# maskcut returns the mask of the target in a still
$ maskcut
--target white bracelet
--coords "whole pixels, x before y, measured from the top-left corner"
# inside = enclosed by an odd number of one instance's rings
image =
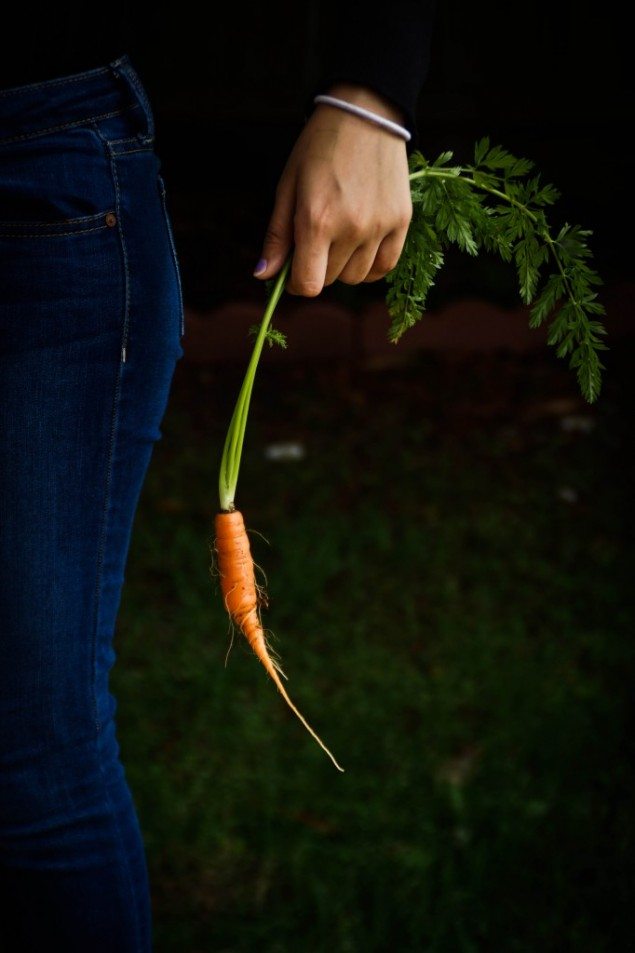
[[[407,143],[411,138],[411,133],[404,127],[399,124],[362,107],[344,100],[324,94],[314,96],[313,103],[326,103],[343,109],[368,120],[394,133],[403,138]]]

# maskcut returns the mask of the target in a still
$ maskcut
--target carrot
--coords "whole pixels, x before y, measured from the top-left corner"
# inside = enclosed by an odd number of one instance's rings
[[[219,508],[215,516],[215,533],[214,548],[225,606],[231,619],[245,636],[255,654],[271,677],[289,706],[331,759],[339,771],[344,771],[289,698],[280,678],[287,678],[266,638],[259,614],[259,604],[267,604],[266,591],[255,582],[254,564],[242,514],[235,506],[236,491],[247,418],[256,369],[265,340],[282,342],[284,336],[268,327],[286,282],[292,259],[291,252],[273,283],[254,347],[234,410],[223,448],[219,477]]]
[[[224,603],[231,619],[245,636],[253,651],[273,680],[286,702],[340,771],[344,770],[292,702],[283,685],[279,675],[287,678],[266,639],[259,613],[259,604],[265,600],[255,581],[254,563],[242,513],[236,509],[229,511],[218,511],[215,516],[215,535],[214,548],[217,558]]]

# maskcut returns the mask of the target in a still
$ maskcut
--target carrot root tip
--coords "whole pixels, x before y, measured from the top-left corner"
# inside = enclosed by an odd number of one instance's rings
[[[247,642],[274,682],[286,702],[341,773],[345,771],[290,699],[281,679],[289,680],[281,665],[280,656],[271,643],[278,638],[273,632],[263,626],[260,611],[260,605],[268,605],[266,586],[267,577],[262,568],[256,564],[251,553],[247,534],[242,515],[232,504],[215,517],[218,531],[213,550],[213,565],[218,566],[225,607],[230,617],[230,626],[234,623],[245,636]],[[260,585],[256,579],[256,567],[263,575],[266,584]],[[233,642],[234,632],[232,626],[232,640],[225,659],[225,667]],[[238,587],[238,593],[231,599]]]

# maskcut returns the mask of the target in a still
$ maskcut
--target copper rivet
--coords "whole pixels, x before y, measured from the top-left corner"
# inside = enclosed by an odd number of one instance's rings
[[[107,226],[111,227],[115,226],[117,222],[117,218],[115,214],[111,212],[106,214],[105,219]]]

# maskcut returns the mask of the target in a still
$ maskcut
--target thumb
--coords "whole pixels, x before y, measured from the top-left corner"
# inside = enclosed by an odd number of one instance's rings
[[[252,275],[262,280],[268,279],[277,273],[284,263],[293,244],[294,228],[293,220],[295,191],[290,181],[286,184],[282,184],[282,180],[276,192],[276,199],[273,211],[265,235],[260,259]]]

